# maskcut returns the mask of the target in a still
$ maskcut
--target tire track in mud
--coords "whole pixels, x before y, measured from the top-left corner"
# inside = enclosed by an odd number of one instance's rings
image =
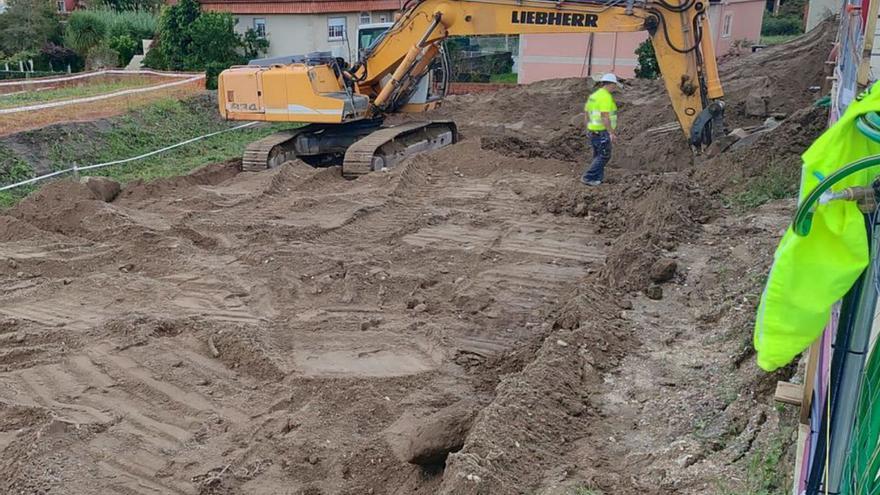
[[[231,476],[210,482],[234,492],[260,493],[247,486],[295,486],[328,494],[404,482],[413,493],[434,493],[438,478],[424,478],[408,464],[388,464],[381,479],[369,465],[388,455],[383,433],[402,415],[475,396],[484,403],[492,398],[481,377],[488,363],[519,345],[591,266],[602,262],[605,248],[575,220],[536,214],[534,194],[568,179],[536,172],[442,166],[443,157],[414,159],[391,172],[345,182],[334,169],[312,170],[295,163],[261,174],[241,174],[216,184],[182,179],[123,196],[100,214],[129,218],[128,227],[117,240],[102,235],[102,243],[134,260],[132,272],[114,276],[102,265],[84,265],[71,285],[42,288],[0,312],[45,327],[62,327],[83,339],[66,355],[58,354],[53,362],[0,374],[0,383],[16,403],[50,411],[63,421],[96,429],[88,439],[72,442],[88,469],[61,462],[55,467],[66,476],[61,486],[84,488],[82,493],[195,493],[224,466],[231,451],[238,466],[296,451],[315,451],[303,467],[292,459],[259,476]],[[154,328],[125,319],[133,313],[172,323]],[[140,233],[152,230],[163,249],[151,250]],[[340,477],[325,470],[325,463],[359,475]],[[212,356],[204,341],[214,334],[220,357]],[[38,452],[24,461],[29,465],[46,461],[48,452]],[[81,484],[91,469],[98,473],[94,487]],[[289,390],[290,402],[265,395]],[[370,425],[352,428],[371,409]],[[98,280],[96,289],[76,280]],[[181,327],[183,321],[196,321],[197,328]],[[263,441],[240,441],[259,434]],[[128,214],[149,208],[149,215]]]

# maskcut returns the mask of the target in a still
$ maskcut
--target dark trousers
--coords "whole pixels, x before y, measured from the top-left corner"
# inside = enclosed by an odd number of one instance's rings
[[[612,145],[609,133],[605,131],[596,132],[588,131],[588,136],[591,143],[593,154],[593,158],[590,168],[583,174],[583,181],[602,181],[604,178],[604,169],[611,157]]]

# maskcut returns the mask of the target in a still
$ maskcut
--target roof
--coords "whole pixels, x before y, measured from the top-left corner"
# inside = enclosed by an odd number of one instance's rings
[[[403,0],[201,0],[202,9],[210,11],[228,12],[234,14],[310,14],[391,10],[397,10],[401,8]]]

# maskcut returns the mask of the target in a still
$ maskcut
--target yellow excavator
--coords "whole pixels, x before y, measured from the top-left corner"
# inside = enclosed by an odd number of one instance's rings
[[[295,156],[313,165],[341,163],[343,175],[349,178],[390,167],[408,155],[449,145],[459,139],[455,123],[448,121],[410,122],[394,126],[383,126],[385,116],[400,112],[424,112],[437,107],[445,97],[449,69],[442,42],[451,36],[648,31],[665,84],[680,125],[695,150],[708,145],[721,126],[724,106],[707,13],[707,0],[683,0],[679,5],[665,0],[580,0],[576,1],[524,0],[408,0],[392,25],[360,52],[359,60],[349,66],[344,60],[324,54],[290,58],[283,61],[230,68],[219,75],[218,96],[220,114],[230,120],[308,123],[293,130],[276,133],[249,145],[244,154],[242,169],[252,171],[274,167]]]

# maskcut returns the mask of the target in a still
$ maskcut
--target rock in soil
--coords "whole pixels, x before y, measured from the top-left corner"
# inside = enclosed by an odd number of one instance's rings
[[[393,434],[388,435],[387,439],[393,451],[401,460],[412,464],[425,465],[433,465],[443,462],[450,453],[461,449],[473,423],[477,412],[476,404],[469,401],[461,401],[424,418],[412,419],[399,426]]]
[[[117,181],[104,177],[91,177],[85,177],[81,180],[94,194],[96,198],[105,202],[112,202],[119,194],[121,190],[121,186]]]
[[[646,296],[650,299],[655,300],[659,300],[663,298],[663,289],[658,285],[652,285],[644,290]]]
[[[673,278],[677,270],[677,261],[670,259],[660,259],[653,264],[650,271],[650,278],[653,282],[660,283],[667,282]]]

